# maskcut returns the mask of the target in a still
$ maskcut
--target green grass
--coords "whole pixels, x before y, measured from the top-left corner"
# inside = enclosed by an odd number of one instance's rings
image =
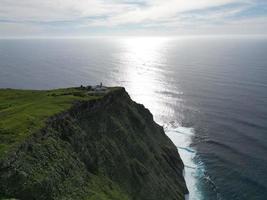
[[[87,94],[87,91],[79,88],[69,88],[65,89],[61,89],[41,91],[35,90],[26,90],[4,89],[0,89],[0,158],[8,152],[14,146],[22,141],[30,135],[43,127],[44,127],[46,121],[49,117],[61,112],[71,107],[72,104],[76,101],[83,101],[101,98],[101,96],[96,96],[91,94]]]
[[[90,191],[90,195],[85,199],[88,200],[129,200],[129,196],[120,189],[120,187],[113,182],[107,178],[103,176],[94,176],[94,174],[91,178],[91,180],[89,185]]]

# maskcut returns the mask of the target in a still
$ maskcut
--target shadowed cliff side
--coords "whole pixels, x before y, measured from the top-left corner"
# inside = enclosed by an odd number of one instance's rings
[[[184,199],[184,194],[188,193],[183,176],[183,164],[175,146],[165,134],[162,127],[154,123],[152,114],[144,106],[133,102],[123,88],[109,93],[102,98],[89,101],[76,102],[71,108],[48,119],[45,127],[33,134],[15,149],[0,160],[0,198],[35,199],[77,199],[100,200],[114,199],[147,200],[177,200]]]

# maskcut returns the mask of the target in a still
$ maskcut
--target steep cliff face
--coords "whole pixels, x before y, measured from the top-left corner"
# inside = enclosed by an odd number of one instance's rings
[[[143,106],[132,101],[125,90],[121,88],[106,95],[102,98],[89,101],[77,102],[69,109],[50,118],[46,123],[45,127],[33,134],[22,143],[0,160],[0,198],[35,199],[61,199],[116,200],[177,200],[184,199],[184,194],[188,193],[183,176],[183,164],[175,146],[165,134],[162,127],[155,123],[150,112]]]

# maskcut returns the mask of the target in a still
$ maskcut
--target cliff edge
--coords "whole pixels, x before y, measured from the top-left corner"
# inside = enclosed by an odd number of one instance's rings
[[[75,92],[63,93],[65,99],[67,95],[73,95],[72,99],[64,109],[59,109],[54,113],[41,118],[45,122],[40,125],[32,125],[38,118],[37,113],[35,120],[29,117],[31,127],[24,127],[20,124],[6,128],[8,122],[4,121],[9,117],[13,105],[7,105],[0,101],[0,116],[3,120],[0,126],[0,136],[1,142],[0,147],[0,199],[43,200],[79,199],[96,200],[183,200],[186,193],[188,193],[183,176],[183,165],[176,147],[165,134],[163,128],[154,122],[152,114],[143,106],[132,101],[124,88],[116,88],[100,95],[84,93],[84,89],[75,89]],[[48,91],[44,94],[53,100],[59,97],[56,92]],[[28,108],[24,106],[16,112],[26,112]],[[26,134],[16,137],[22,129]],[[6,92],[2,90],[0,92],[3,100]],[[23,92],[15,91],[23,97]],[[46,109],[53,107],[49,104]],[[41,109],[37,105],[36,109]]]

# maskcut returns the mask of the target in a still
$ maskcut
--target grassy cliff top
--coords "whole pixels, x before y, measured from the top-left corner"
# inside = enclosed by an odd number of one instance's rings
[[[70,108],[73,103],[77,101],[85,101],[102,98],[105,94],[111,91],[116,88],[108,88],[106,93],[98,93],[93,91],[89,91],[84,88],[70,88],[50,90],[28,90],[6,89],[0,89],[0,158],[14,146],[24,140],[28,136],[45,126],[45,121],[50,117],[61,112]]]
[[[152,114],[144,106],[133,101],[123,88],[109,88],[104,91],[100,87],[90,90],[84,87],[42,91],[0,89],[0,195],[0,199],[17,199],[26,200],[30,199],[53,200],[71,199],[76,200],[133,200],[137,199],[156,200],[184,200],[184,194],[188,193],[183,176],[184,165],[181,160],[176,147],[165,134],[163,128],[154,122]]]

